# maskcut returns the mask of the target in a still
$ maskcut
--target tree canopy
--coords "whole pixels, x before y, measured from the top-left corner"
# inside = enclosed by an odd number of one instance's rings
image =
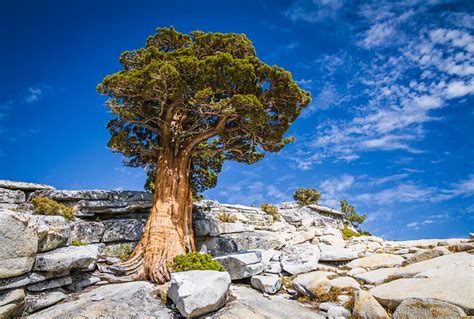
[[[321,197],[321,195],[319,191],[315,189],[311,188],[299,188],[293,193],[293,198],[299,205],[304,206],[318,203]]]
[[[227,34],[196,31],[189,34],[180,33],[171,27],[157,29],[155,34],[149,37],[144,48],[125,52],[119,57],[124,70],[105,77],[97,89],[102,94],[110,97],[106,104],[116,117],[109,122],[108,126],[111,136],[109,147],[127,157],[126,165],[146,167],[152,176],[161,153],[164,149],[171,149],[176,156],[188,156],[190,160],[190,179],[195,193],[214,186],[224,160],[233,160],[250,164],[261,159],[265,152],[276,152],[293,140],[284,135],[310,101],[310,93],[300,89],[289,72],[280,67],[268,65],[257,58],[255,49],[246,35],[231,33]]]

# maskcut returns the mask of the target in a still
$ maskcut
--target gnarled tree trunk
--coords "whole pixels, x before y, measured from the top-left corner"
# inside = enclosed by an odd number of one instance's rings
[[[170,279],[169,275],[174,257],[195,250],[194,238],[192,228],[192,192],[189,183],[189,157],[184,154],[179,154],[177,158],[171,149],[163,151],[157,164],[153,206],[147,221],[142,237],[128,261],[122,264],[125,269],[125,274],[131,276],[135,280],[146,279],[158,283],[164,283]]]

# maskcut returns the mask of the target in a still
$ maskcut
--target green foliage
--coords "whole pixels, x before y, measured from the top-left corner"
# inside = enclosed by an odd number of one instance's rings
[[[263,211],[272,216],[274,222],[278,220],[280,216],[278,212],[278,208],[276,206],[266,203],[262,203],[260,207]]]
[[[351,229],[347,227],[344,227],[342,231],[342,235],[344,240],[347,240],[351,238],[351,237],[370,236],[372,234],[366,231],[360,231],[356,232]]]
[[[299,188],[294,192],[293,197],[294,199],[299,205],[304,206],[312,204],[317,204],[320,199],[321,195],[320,192],[315,189],[309,188]]]
[[[221,222],[235,223],[237,221],[237,217],[234,215],[229,213],[223,212],[222,212],[218,214],[217,217]]]
[[[225,270],[223,266],[209,254],[201,254],[197,252],[193,252],[185,255],[181,255],[174,257],[173,262],[173,268],[172,266],[174,272],[178,272],[194,270],[214,270],[223,272]]]
[[[126,261],[132,253],[133,251],[131,244],[127,243],[123,243],[125,244],[120,244],[112,248],[108,255],[119,258],[122,261]]]
[[[72,246],[84,246],[88,244],[82,242],[79,240],[73,240],[71,243]]]
[[[123,52],[119,59],[124,69],[107,77],[96,87],[100,93],[109,97],[107,105],[115,116],[107,125],[112,137],[107,145],[114,151],[123,154],[127,159],[125,164],[134,167],[146,167],[150,178],[145,187],[152,189],[158,160],[165,150],[171,150],[170,154],[189,157],[189,177],[194,195],[215,186],[224,161],[233,160],[250,164],[262,159],[265,152],[276,152],[294,139],[284,135],[310,101],[310,93],[300,89],[289,72],[277,66],[270,66],[258,59],[251,41],[243,34],[230,33],[226,34],[196,31],[189,34],[180,33],[171,28],[157,28],[155,34],[149,37],[144,48]]]
[[[40,196],[36,196],[30,200],[33,205],[33,213],[41,215],[55,215],[62,216],[66,219],[71,221],[74,217],[74,211],[72,207],[66,207],[65,205],[61,204],[56,201],[46,197]]]
[[[359,215],[355,210],[354,206],[350,205],[347,200],[341,200],[340,203],[341,208],[341,212],[345,214],[345,218],[356,228],[365,221],[366,217],[365,215]]]

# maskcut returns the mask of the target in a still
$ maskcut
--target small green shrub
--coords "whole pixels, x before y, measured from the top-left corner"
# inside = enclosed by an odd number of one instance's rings
[[[194,270],[208,270],[225,271],[224,267],[216,260],[209,254],[201,254],[197,252],[193,252],[186,255],[181,255],[174,257],[173,262],[173,271],[178,272]]]
[[[217,218],[222,222],[235,223],[237,221],[237,217],[229,213],[223,212],[222,212],[218,214]]]
[[[293,197],[296,202],[301,206],[304,206],[313,204],[317,204],[320,199],[321,195],[319,191],[315,189],[309,188],[299,188],[294,192]]]
[[[266,203],[262,203],[260,207],[264,212],[272,216],[274,222],[278,220],[280,216],[278,212],[278,208],[276,206]]]
[[[33,213],[41,215],[54,215],[63,216],[65,219],[70,220],[74,218],[74,209],[71,207],[66,207],[65,205],[61,204],[56,201],[46,197],[41,196],[37,196],[30,200],[33,205]]]
[[[88,244],[82,242],[79,240],[73,240],[71,243],[72,246],[84,246]]]

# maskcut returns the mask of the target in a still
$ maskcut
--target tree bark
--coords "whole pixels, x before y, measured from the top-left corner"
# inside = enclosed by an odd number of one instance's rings
[[[173,258],[178,255],[182,255],[195,250],[194,238],[192,228],[192,192],[189,183],[189,157],[185,154],[179,154],[175,157],[172,149],[165,149],[158,160],[154,194],[154,202],[145,226],[144,232],[128,261],[122,264],[125,270],[125,274],[131,276],[135,280],[149,280],[156,283],[162,283],[169,281]]]

